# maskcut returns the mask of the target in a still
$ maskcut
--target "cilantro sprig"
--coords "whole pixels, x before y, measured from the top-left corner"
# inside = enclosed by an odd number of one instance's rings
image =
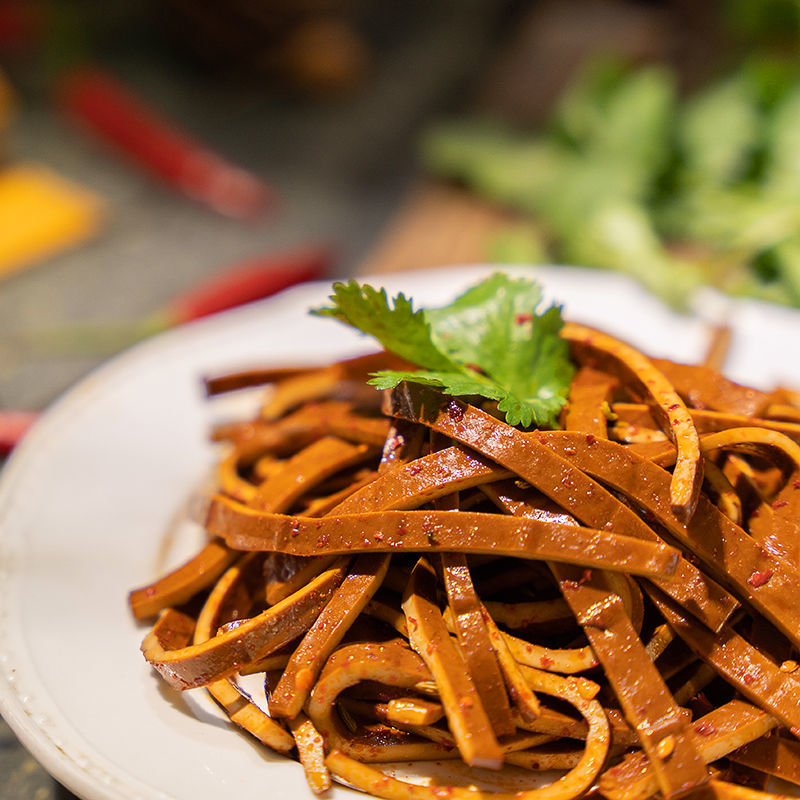
[[[385,290],[354,281],[334,283],[331,306],[311,310],[313,314],[333,317],[378,340],[385,349],[418,366],[418,370],[385,370],[376,373],[369,382],[380,389],[392,388],[405,380],[441,388],[444,393],[454,396],[478,396],[495,401],[509,424],[521,426],[557,427],[558,414],[565,403],[574,368],[569,358],[568,345],[559,335],[563,322],[560,306],[552,305],[540,312],[542,289],[536,282],[498,272],[465,292],[450,304],[439,308],[414,309],[412,301],[401,292],[390,303]]]

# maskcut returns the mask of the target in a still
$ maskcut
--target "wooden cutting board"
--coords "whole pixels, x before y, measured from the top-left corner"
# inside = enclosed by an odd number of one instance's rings
[[[358,269],[358,274],[376,274],[439,266],[485,263],[489,258],[490,245],[494,237],[517,222],[517,217],[512,213],[485,203],[464,190],[431,180],[423,180],[413,187],[383,230],[374,246]]]

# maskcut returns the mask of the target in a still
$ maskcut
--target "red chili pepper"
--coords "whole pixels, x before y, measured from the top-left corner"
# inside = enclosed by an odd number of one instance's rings
[[[22,438],[38,417],[37,413],[32,411],[0,410],[0,456],[5,456],[9,454]]]
[[[172,301],[166,310],[167,325],[176,325],[206,316],[272,295],[292,285],[321,278],[325,275],[332,259],[332,250],[329,246],[318,245],[242,262],[184,293]]]
[[[273,193],[261,180],[242,169],[233,165],[194,140],[174,125],[161,117],[111,76],[96,68],[83,67],[69,73],[62,78],[57,89],[57,98],[64,111],[149,172],[190,197],[206,204],[226,215],[244,218],[253,218],[261,214],[274,199]]]

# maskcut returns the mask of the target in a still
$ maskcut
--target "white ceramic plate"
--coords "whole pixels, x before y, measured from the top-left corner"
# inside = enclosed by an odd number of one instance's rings
[[[371,349],[372,343],[330,320],[308,317],[307,308],[325,303],[328,283],[302,286],[270,300],[175,330],[135,347],[87,378],[47,412],[4,468],[0,482],[0,711],[32,754],[59,780],[84,798],[264,799],[310,797],[298,764],[272,754],[232,728],[201,690],[180,695],[167,689],[141,658],[138,647],[145,630],[127,614],[126,593],[186,556],[200,539],[192,526],[179,526],[165,551],[165,532],[215,457],[205,435],[213,419],[231,412],[234,398],[204,401],[200,377],[251,365],[325,361]],[[650,353],[693,361],[703,353],[709,332],[703,322],[675,315],[622,276],[568,268],[525,269],[545,284],[548,296],[564,303],[569,318],[597,325],[638,343]],[[768,387],[777,381],[800,386],[796,354],[800,339],[800,314],[750,302],[730,303],[707,297],[703,309],[728,315],[735,332],[729,372],[732,377]],[[405,291],[424,303],[443,303],[490,269],[474,267],[375,278],[391,292]]]

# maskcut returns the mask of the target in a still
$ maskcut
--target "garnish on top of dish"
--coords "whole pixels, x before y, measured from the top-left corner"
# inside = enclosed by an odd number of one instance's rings
[[[731,382],[710,367],[652,359],[608,335],[562,319],[558,305],[539,311],[543,294],[537,284],[498,273],[442,308],[415,310],[408,299],[354,283],[335,284],[330,306],[320,310],[375,337],[386,350],[318,368],[262,370],[210,379],[209,393],[269,383],[257,418],[219,425],[212,437],[225,445],[205,520],[207,543],[188,563],[129,595],[135,618],[158,617],[142,645],[145,657],[176,690],[206,688],[231,719],[270,748],[299,757],[313,792],[324,793],[333,778],[384,798],[471,798],[486,793],[471,786],[414,785],[381,772],[381,762],[457,759],[472,767],[564,771],[551,784],[515,793],[526,800],[565,800],[597,793],[615,800],[705,792],[716,798],[762,797],[737,783],[771,773],[800,784],[799,611],[793,597],[800,582],[800,401],[791,390],[760,391]],[[237,683],[237,675],[263,673],[269,707],[261,708]]]
[[[476,396],[495,401],[509,425],[556,427],[558,415],[565,403],[574,369],[566,341],[559,336],[564,324],[560,306],[552,305],[542,312],[536,312],[542,301],[542,289],[534,282],[497,273],[442,308],[414,310],[411,302],[401,293],[389,305],[385,291],[355,282],[334,284],[333,306],[317,309],[312,313],[331,316],[377,339],[386,350],[406,359],[421,370],[381,370],[368,382],[381,389],[395,388],[402,380],[437,387],[450,396]]]

